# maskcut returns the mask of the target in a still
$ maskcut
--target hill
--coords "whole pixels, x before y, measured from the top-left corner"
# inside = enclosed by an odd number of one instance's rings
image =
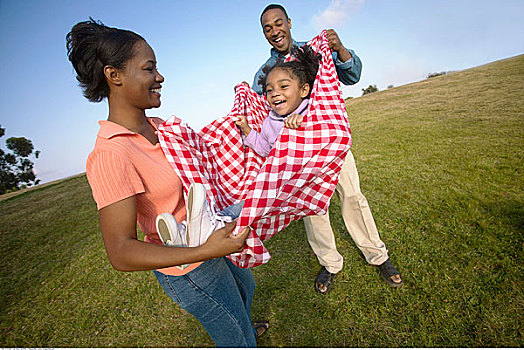
[[[325,297],[315,293],[312,283],[320,267],[306,241],[302,222],[296,222],[266,243],[273,257],[268,264],[252,269],[258,283],[252,312],[255,319],[270,319],[270,332],[259,341],[259,346],[274,347],[520,347],[524,345],[522,330],[524,303],[523,273],[524,191],[523,185],[524,131],[524,59],[522,55],[482,66],[367,95],[347,101],[353,137],[353,150],[359,171],[362,190],[370,204],[380,232],[392,259],[403,274],[405,286],[398,289],[388,288],[379,278],[375,269],[365,263],[343,227],[338,199],[333,198],[330,212],[339,250],[345,259],[344,270],[337,275],[333,289]],[[123,273],[113,270],[107,261],[97,220],[96,208],[84,175],[20,194],[0,201],[0,251],[2,258],[0,305],[0,345],[4,347],[181,347],[212,346],[212,342],[198,322],[168,299],[150,272]]]

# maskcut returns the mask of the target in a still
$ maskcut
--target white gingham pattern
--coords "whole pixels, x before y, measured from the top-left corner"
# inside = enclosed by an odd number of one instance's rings
[[[337,183],[339,173],[351,144],[350,130],[345,107],[331,53],[324,31],[308,43],[315,50],[323,55],[313,88],[307,113],[300,128],[295,130],[284,128],[272,151],[266,159],[259,156],[250,148],[243,145],[240,129],[235,124],[235,115],[245,115],[251,127],[258,131],[270,110],[268,102],[245,85],[238,85],[236,93],[234,107],[227,116],[217,119],[197,133],[181,120],[173,116],[159,127],[159,140],[165,154],[182,181],[186,196],[190,183],[204,183],[211,199],[215,201],[218,211],[241,200],[246,200],[243,210],[237,221],[236,233],[248,226],[253,227],[242,252],[227,257],[240,268],[249,268],[265,263],[271,258],[262,242],[285,228],[293,221],[309,215],[325,214]]]

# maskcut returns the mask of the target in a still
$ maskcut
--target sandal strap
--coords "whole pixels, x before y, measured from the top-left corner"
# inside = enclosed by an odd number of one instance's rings
[[[261,337],[262,335],[266,333],[266,332],[269,328],[269,321],[263,320],[258,320],[260,321],[255,321],[252,323],[252,327],[256,330],[257,336],[257,338]],[[259,332],[259,329],[263,330]]]
[[[319,288],[318,284],[322,284],[325,288],[326,286],[326,291],[320,293],[326,293],[330,290],[334,280],[334,278],[336,274],[332,273],[330,273],[324,266],[321,271],[317,277],[315,281],[315,289],[319,292],[320,292],[320,288]]]
[[[389,277],[391,277],[395,275],[400,275],[400,272],[396,269],[392,263],[389,258],[383,263],[384,264],[379,265],[379,269],[380,269],[382,273]]]

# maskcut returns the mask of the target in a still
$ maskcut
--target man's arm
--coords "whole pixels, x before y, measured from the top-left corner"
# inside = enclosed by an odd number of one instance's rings
[[[352,85],[356,83],[360,80],[362,65],[360,58],[356,55],[354,51],[346,48],[342,44],[338,35],[334,30],[330,29],[325,32],[328,40],[329,46],[333,52],[333,58],[339,80],[345,85]]]
[[[258,95],[262,96],[263,94],[263,88],[261,84],[259,84],[259,79],[263,74],[262,69],[265,65],[265,64],[261,66],[255,75],[253,83],[251,87]]]

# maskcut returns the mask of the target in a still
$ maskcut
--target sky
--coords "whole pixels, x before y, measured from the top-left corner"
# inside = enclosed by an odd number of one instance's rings
[[[97,121],[107,119],[107,102],[91,103],[84,98],[76,80],[74,71],[66,56],[65,36],[74,24],[92,17],[110,26],[134,31],[144,37],[155,51],[159,70],[165,78],[162,91],[162,107],[146,111],[148,115],[167,119],[173,114],[186,121],[196,130],[229,112],[233,105],[233,86],[243,81],[252,82],[254,74],[269,56],[270,47],[263,35],[259,20],[260,12],[272,1],[252,0],[205,1],[157,0],[142,1],[130,0],[53,0],[39,1],[0,0],[0,125],[6,129],[6,135],[0,139],[0,147],[5,150],[5,139],[12,136],[29,138],[41,155],[34,161],[37,176],[43,183],[85,172],[85,160],[93,147],[99,127]],[[285,7],[292,22],[291,36],[298,41],[307,41],[329,27],[336,31],[345,47],[355,50],[364,65],[359,84],[342,87],[343,98],[362,96],[362,89],[374,84],[380,90],[425,79],[429,73],[462,70],[524,53],[524,0],[283,0],[278,3]]]

